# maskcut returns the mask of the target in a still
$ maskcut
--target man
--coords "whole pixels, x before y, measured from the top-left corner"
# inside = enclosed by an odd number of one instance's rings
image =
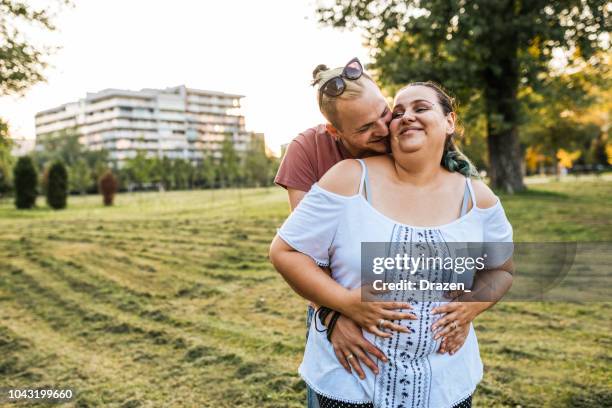
[[[366,157],[379,154],[385,154],[388,150],[389,124],[391,120],[391,112],[387,103],[379,88],[369,76],[365,75],[356,80],[342,80],[349,89],[343,92],[346,98],[341,109],[329,109],[330,99],[319,90],[318,100],[322,112],[330,122],[309,129],[298,135],[289,145],[275,179],[275,183],[287,189],[291,210],[295,209],[299,202],[315,183],[336,163],[345,159]],[[383,353],[363,337],[361,328],[351,320],[341,315],[330,338],[338,358],[347,371],[353,369],[360,377],[364,377],[363,369],[355,357],[349,363],[344,356],[353,354],[361,358],[363,363],[373,371],[377,372],[377,365],[366,355],[368,353],[382,360],[386,359]],[[343,71],[322,69],[320,65],[314,74],[316,83],[326,84],[341,75]],[[308,407],[317,408],[318,404],[309,387],[308,392]],[[356,98],[350,98],[350,87],[360,87],[354,94],[361,94]],[[308,322],[309,327],[313,314],[314,308],[309,305]],[[354,65],[355,59],[346,66]]]

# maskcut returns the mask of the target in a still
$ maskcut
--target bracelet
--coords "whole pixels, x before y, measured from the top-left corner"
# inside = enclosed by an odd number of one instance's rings
[[[324,327],[325,325],[325,320],[333,310],[327,307],[323,306],[321,306],[318,311],[319,311],[319,320]]]
[[[317,319],[325,328],[325,320],[327,317],[333,310],[324,306],[321,306],[316,312],[314,317],[315,321],[315,329],[319,332],[324,332],[328,329],[327,328],[321,329],[320,330],[318,326]]]
[[[335,327],[337,321],[341,314],[337,311],[333,311],[333,313],[334,313],[330,319],[330,321],[327,330],[327,338],[331,343],[331,336]]]

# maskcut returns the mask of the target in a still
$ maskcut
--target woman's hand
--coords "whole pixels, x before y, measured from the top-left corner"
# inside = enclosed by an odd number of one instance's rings
[[[339,311],[343,314],[348,317],[364,329],[377,336],[386,338],[391,337],[390,333],[383,331],[385,329],[406,333],[410,332],[409,328],[392,322],[395,320],[416,320],[417,318],[414,314],[398,311],[402,309],[413,309],[410,304],[403,302],[388,302],[362,301],[362,288],[357,288],[349,291],[347,296],[343,302],[343,306]]]
[[[432,325],[432,329],[435,334],[434,341],[442,337],[442,344],[439,351],[442,353],[448,352],[452,355],[462,346],[469,332],[469,328],[470,324],[478,314],[485,310],[490,306],[490,302],[463,302],[455,300],[444,305],[432,309],[431,314],[446,314]]]
[[[431,310],[431,314],[446,314],[431,326],[435,334],[434,339],[443,338],[439,352],[443,353],[448,351],[453,354],[460,349],[468,335],[470,323],[481,313],[491,307],[502,298],[512,285],[514,266],[512,257],[495,269],[480,271],[476,274],[471,292],[453,291],[447,294],[447,298],[453,298],[451,302]]]
[[[459,326],[443,337],[440,347],[438,351],[440,354],[448,353],[451,355],[455,354],[463,345],[465,342],[469,333],[470,325],[469,323],[465,324],[466,325]]]

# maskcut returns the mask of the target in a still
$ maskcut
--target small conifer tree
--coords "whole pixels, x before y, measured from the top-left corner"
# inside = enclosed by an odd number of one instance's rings
[[[17,209],[29,209],[34,207],[36,201],[37,193],[38,176],[32,160],[29,156],[24,156],[19,158],[13,170],[15,193],[15,204]]]
[[[63,163],[58,161],[53,163],[49,169],[47,183],[47,204],[54,209],[62,209],[66,207],[68,190],[68,175],[67,170]]]

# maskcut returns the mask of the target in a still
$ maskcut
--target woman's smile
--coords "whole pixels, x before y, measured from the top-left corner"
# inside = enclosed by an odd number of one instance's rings
[[[412,125],[400,129],[399,136],[412,134],[424,130],[424,128],[419,126]]]

